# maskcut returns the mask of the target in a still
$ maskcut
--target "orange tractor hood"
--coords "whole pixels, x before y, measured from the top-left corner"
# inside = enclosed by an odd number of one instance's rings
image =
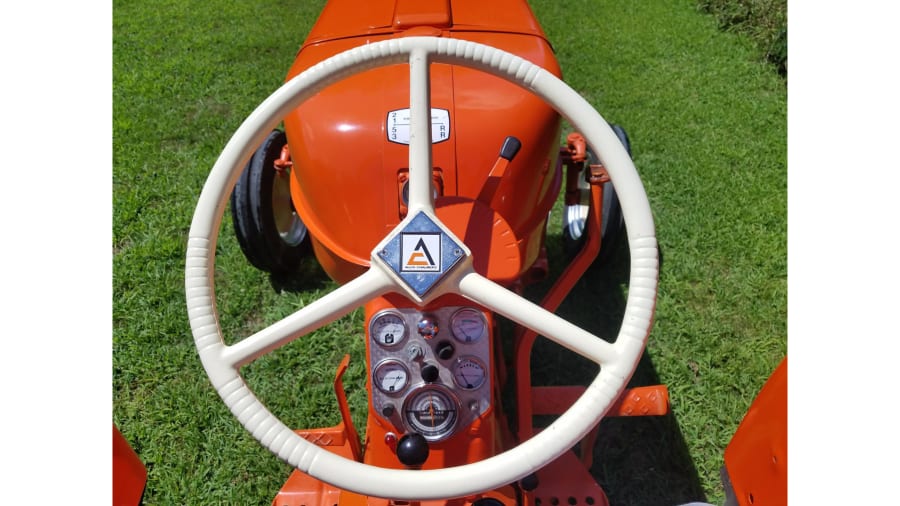
[[[342,80],[308,100],[284,119],[293,165],[291,182],[293,203],[309,229],[316,258],[332,278],[342,283],[362,273],[368,267],[371,251],[405,216],[403,191],[408,169],[408,144],[409,70],[406,64],[376,68]],[[437,216],[460,237],[478,235],[467,229],[473,215],[486,216],[493,212],[502,223],[495,226],[494,235],[505,234],[504,249],[517,249],[503,268],[495,268],[493,277],[500,281],[512,281],[536,260],[547,215],[559,189],[560,171],[556,166],[560,120],[556,112],[532,94],[495,76],[464,67],[433,63],[431,67],[432,151]],[[403,0],[397,2],[393,18],[385,18],[383,2],[354,4],[343,24],[332,21],[344,2],[330,2],[291,67],[288,79],[326,58],[356,46],[380,40],[411,35],[429,35],[463,38],[497,47],[531,60],[558,75],[560,70],[549,46],[534,21],[535,33],[518,32],[471,30],[476,21],[462,9],[420,18],[438,25],[445,17],[453,22],[445,26],[407,26],[395,22]],[[506,170],[492,200],[484,202],[483,189],[506,136],[515,136],[523,146]],[[477,269],[488,276],[487,266],[500,256],[498,242],[487,238],[470,245]],[[491,19],[482,12],[478,19]]]
[[[330,0],[325,6],[319,18],[304,43],[304,47],[338,39],[395,34],[400,31],[421,27],[427,27],[456,32],[470,31],[515,33],[540,37],[546,41],[546,37],[532,12],[519,1],[503,0],[493,0],[489,2],[438,0],[372,0],[364,2],[353,0]]]

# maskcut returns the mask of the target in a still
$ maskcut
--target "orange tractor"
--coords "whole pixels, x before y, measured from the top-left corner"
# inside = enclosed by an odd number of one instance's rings
[[[506,505],[607,504],[606,495],[588,471],[597,424],[605,416],[663,415],[669,410],[664,385],[626,389],[650,335],[656,298],[659,259],[651,208],[631,159],[625,130],[609,123],[563,81],[552,47],[525,1],[380,0],[364,2],[329,1],[290,68],[285,83],[247,118],[221,153],[198,200],[187,246],[186,289],[189,317],[198,352],[213,385],[239,422],[265,447],[296,468],[274,500],[275,505],[449,504]],[[361,431],[354,426],[341,379],[348,361],[341,362],[333,382],[343,422],[328,428],[290,428],[262,404],[240,374],[241,367],[359,308],[364,307],[368,402],[367,422]],[[291,276],[303,257],[311,254],[340,287],[273,325],[227,346],[218,321],[213,280],[217,235],[228,204],[242,252],[253,265],[276,276]],[[631,270],[621,331],[613,342],[599,338],[553,313],[588,267],[618,239],[627,240]],[[589,385],[533,386],[530,353],[540,335],[594,362],[600,371]],[[563,236],[573,257],[539,304],[523,297],[525,287],[547,276],[546,232],[551,206],[564,194]],[[559,147],[563,117],[576,129]],[[553,415],[548,427],[536,427],[537,415]]]

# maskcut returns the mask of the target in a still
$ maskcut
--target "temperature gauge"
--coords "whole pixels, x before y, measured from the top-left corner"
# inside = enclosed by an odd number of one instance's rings
[[[400,343],[405,339],[407,332],[407,328],[406,323],[400,315],[392,312],[384,312],[374,317],[371,322],[370,327],[370,334],[377,343],[383,346],[393,346]]]
[[[473,343],[478,341],[486,334],[487,326],[485,318],[481,311],[471,308],[462,308],[453,314],[450,321],[451,333],[459,342],[468,343]]]
[[[481,362],[473,357],[461,357],[456,363],[453,368],[453,378],[456,384],[461,388],[468,390],[475,390],[483,385],[486,377],[486,368]]]
[[[374,383],[377,388],[383,392],[390,394],[394,394],[402,392],[406,388],[409,383],[409,371],[401,362],[394,360],[387,360],[378,364],[375,368],[373,374]]]
[[[428,442],[439,441],[449,436],[453,431],[458,420],[459,404],[455,396],[444,388],[439,386],[426,386],[415,391],[409,396],[404,404],[404,419],[409,430],[420,433]]]

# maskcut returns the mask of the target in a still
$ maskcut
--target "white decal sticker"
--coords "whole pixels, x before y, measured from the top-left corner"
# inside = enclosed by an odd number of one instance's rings
[[[398,110],[390,111],[387,116],[386,127],[388,141],[396,143],[409,145],[410,140],[410,108]],[[448,140],[450,132],[450,116],[448,110],[443,109],[431,108],[432,143],[437,143]]]

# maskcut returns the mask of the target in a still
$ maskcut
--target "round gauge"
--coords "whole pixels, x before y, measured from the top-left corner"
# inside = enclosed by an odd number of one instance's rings
[[[407,328],[405,321],[400,315],[390,312],[386,312],[378,315],[372,319],[370,326],[370,334],[377,343],[383,346],[393,346],[401,342],[406,338]]]
[[[453,367],[453,378],[456,384],[461,388],[468,390],[473,390],[481,387],[484,383],[486,376],[486,368],[479,360],[473,357],[460,357]]]
[[[407,368],[401,362],[394,360],[387,360],[378,364],[375,368],[373,374],[374,385],[383,392],[390,394],[394,394],[402,392],[408,386],[410,376]]]
[[[465,343],[473,343],[478,341],[486,334],[487,328],[486,320],[482,312],[473,308],[463,308],[454,313],[450,320],[451,332],[454,337],[459,341]]]
[[[415,391],[409,396],[404,404],[404,419],[410,431],[418,432],[429,442],[439,441],[449,436],[453,431],[458,420],[459,404],[455,396],[444,388],[439,386],[425,386]]]

